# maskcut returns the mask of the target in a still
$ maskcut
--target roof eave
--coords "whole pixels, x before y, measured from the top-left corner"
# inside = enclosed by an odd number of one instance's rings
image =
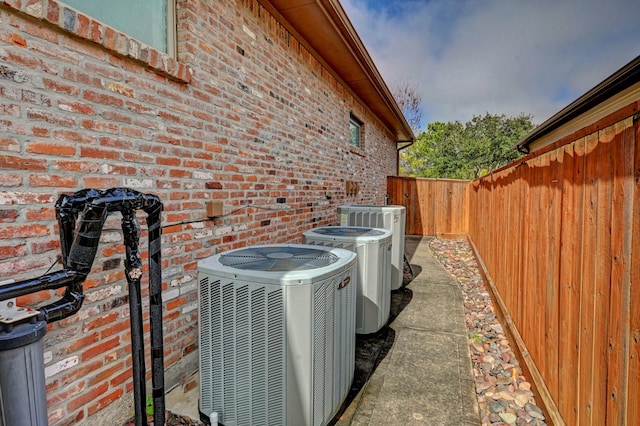
[[[519,151],[526,154],[530,152],[530,144],[566,124],[600,104],[615,95],[637,83],[640,82],[640,55],[605,80],[534,129],[516,144],[515,148]]]
[[[288,28],[310,52],[338,78],[346,84],[349,90],[361,100],[367,107],[391,132],[398,143],[415,140],[415,136],[398,105],[338,0],[258,0]]]

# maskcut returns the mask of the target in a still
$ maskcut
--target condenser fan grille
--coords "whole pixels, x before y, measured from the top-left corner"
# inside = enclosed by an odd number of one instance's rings
[[[378,236],[386,234],[385,232],[377,229],[368,228],[346,227],[328,227],[318,228],[314,229],[313,233],[320,234],[330,236],[345,237],[374,236]]]
[[[319,249],[283,246],[278,246],[274,247],[256,247],[237,250],[227,254],[222,254],[219,259],[220,263],[226,266],[246,270],[271,271],[292,271],[316,269],[330,265],[339,261],[339,257],[328,251]]]

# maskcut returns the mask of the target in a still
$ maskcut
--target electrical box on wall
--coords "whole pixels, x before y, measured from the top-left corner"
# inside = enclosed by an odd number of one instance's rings
[[[207,201],[206,204],[206,214],[209,218],[222,216],[223,214],[223,202],[221,201]]]

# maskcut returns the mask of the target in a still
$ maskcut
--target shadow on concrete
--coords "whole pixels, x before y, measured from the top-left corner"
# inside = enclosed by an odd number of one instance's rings
[[[414,264],[415,265],[411,265],[411,279],[413,279],[417,277],[421,274],[422,270],[422,267]]]
[[[408,276],[406,272],[407,269],[405,264],[405,275],[403,281],[403,287],[397,290],[391,292],[390,312],[387,324],[381,328],[378,332],[365,335],[356,335],[355,362],[355,366],[354,377],[351,388],[341,407],[335,417],[328,425],[335,425],[360,391],[365,385],[383,359],[386,357],[393,345],[397,333],[389,326],[409,303],[413,296],[413,292],[405,286],[416,276],[415,270],[421,271],[420,267],[416,265],[412,265],[414,269],[414,274]]]

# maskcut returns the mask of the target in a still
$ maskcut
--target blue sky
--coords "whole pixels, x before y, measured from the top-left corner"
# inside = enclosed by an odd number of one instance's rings
[[[391,88],[397,81],[408,81],[419,89],[426,123],[438,121],[469,121],[474,115],[497,114],[512,116],[531,114],[535,123],[541,123],[589,90],[640,54],[640,0],[341,0],[342,5],[384,79]]]

